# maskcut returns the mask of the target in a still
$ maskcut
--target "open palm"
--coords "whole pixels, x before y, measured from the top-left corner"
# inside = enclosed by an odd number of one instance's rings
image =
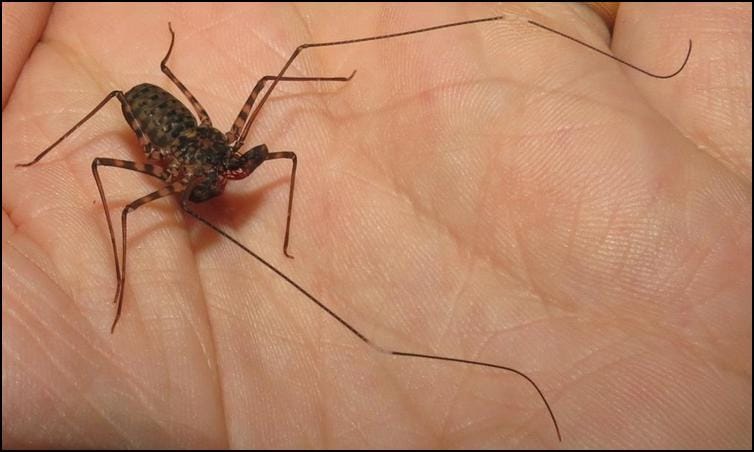
[[[557,36],[517,21],[480,24],[379,42],[305,51],[287,74],[302,76],[356,76],[349,82],[280,83],[249,134],[248,145],[266,143],[272,151],[295,151],[299,157],[289,261],[282,252],[290,163],[273,160],[197,210],[293,278],[376,343],[394,349],[492,362],[517,368],[536,380],[551,403],[568,447],[751,447],[751,188],[750,59],[750,11],[737,20],[720,8],[679,19],[675,10],[622,10],[613,44],[615,53],[657,72],[671,73],[682,61],[688,40],[710,16],[738,28],[745,36],[721,53],[710,31],[697,41],[687,70],[669,81],[648,78]],[[144,156],[114,101],[38,164],[21,170],[13,165],[31,159],[89,111],[110,91],[150,81],[184,99],[158,68],[169,43],[168,20],[177,33],[170,67],[206,108],[218,128],[226,132],[258,77],[276,74],[297,44],[371,36],[510,12],[521,13],[605,48],[605,27],[582,6],[506,7],[506,11],[450,6],[144,6],[56,6],[37,47],[25,63],[3,112],[3,447],[556,447],[557,439],[544,405],[526,381],[512,374],[462,365],[377,354],[290,286],[237,247],[184,214],[170,198],[148,204],[129,216],[129,253],[123,317],[111,336],[115,282],[110,240],[90,166],[95,156],[144,161]],[[105,169],[102,176],[116,227],[124,204],[159,188],[159,181],[128,171]],[[712,58],[729,72],[711,76]]]

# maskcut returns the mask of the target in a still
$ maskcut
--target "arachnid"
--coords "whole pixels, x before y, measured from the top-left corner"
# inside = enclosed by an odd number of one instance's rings
[[[559,439],[560,433],[555,417],[542,392],[530,377],[518,370],[481,361],[388,349],[375,343],[301,286],[222,230],[199,215],[191,206],[191,202],[203,202],[220,195],[229,181],[246,178],[266,160],[277,159],[291,159],[292,167],[284,245],[284,254],[287,250],[297,162],[297,155],[290,151],[271,151],[263,143],[244,149],[247,134],[265,102],[279,83],[301,81],[348,82],[354,74],[315,74],[295,77],[287,76],[286,72],[298,55],[307,48],[348,45],[357,43],[398,37],[476,23],[499,21],[507,16],[496,16],[377,36],[324,43],[305,44],[297,48],[277,75],[264,76],[252,91],[229,131],[224,133],[214,128],[207,113],[199,102],[168,68],[167,61],[173,47],[173,39],[161,65],[162,70],[184,94],[196,112],[196,116],[176,98],[155,85],[142,83],[127,91],[112,91],[101,103],[70,130],[25,166],[31,166],[37,162],[114,97],[120,101],[124,116],[137,137],[146,154],[146,162],[130,161],[101,157],[92,161],[92,170],[106,214],[115,262],[117,285],[114,298],[117,308],[111,330],[116,326],[123,305],[126,268],[127,221],[130,214],[146,203],[171,195],[179,195],[183,209],[253,256],[297,289],[365,343],[374,349],[391,355],[444,361],[496,368],[512,372],[526,379],[536,390],[546,406]],[[121,212],[122,252],[118,255],[114,229],[109,215],[106,196],[98,172],[103,165],[140,172],[165,182],[163,187],[128,204]],[[558,32],[534,21],[527,22],[546,31]],[[267,83],[268,90],[261,94]]]

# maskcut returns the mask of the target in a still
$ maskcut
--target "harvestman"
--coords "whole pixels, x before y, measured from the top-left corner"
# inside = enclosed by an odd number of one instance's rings
[[[374,343],[297,283],[237,240],[192,210],[189,203],[206,201],[221,194],[228,180],[242,179],[248,176],[265,161],[276,159],[291,159],[292,165],[283,252],[288,257],[289,232],[297,162],[296,154],[292,152],[270,152],[265,144],[256,145],[243,154],[239,152],[254,121],[276,85],[282,81],[332,81],[347,82],[354,76],[355,71],[347,77],[289,77],[283,76],[301,51],[308,48],[344,45],[398,37],[446,28],[505,19],[514,16],[504,15],[452,23],[397,33],[340,41],[304,44],[297,47],[276,76],[264,76],[258,81],[229,131],[224,134],[212,126],[209,115],[199,102],[166,65],[172,51],[175,35],[170,24],[171,41],[168,51],[161,63],[161,69],[188,99],[198,116],[199,124],[189,110],[177,99],[166,91],[154,85],[146,83],[135,86],[125,93],[119,90],[112,91],[88,114],[55,142],[29,162],[16,165],[27,167],[35,164],[98,111],[114,97],[120,101],[125,118],[136,135],[148,158],[148,162],[144,163],[106,158],[94,158],[92,170],[105,212],[114,256],[117,285],[113,303],[117,303],[117,311],[111,327],[112,334],[121,314],[124,293],[127,241],[127,215],[146,203],[174,194],[181,194],[181,206],[186,212],[238,246],[285,280],[374,350],[391,355],[436,360],[481,366],[512,372],[526,379],[535,389],[546,406],[559,440],[562,441],[560,430],[550,405],[539,387],[529,376],[513,368],[484,362],[441,356],[391,350]],[[167,184],[163,188],[127,204],[122,213],[122,251],[119,263],[114,231],[98,170],[99,166],[110,166],[139,172],[158,178]],[[584,42],[527,18],[527,23],[566,38],[654,78],[664,79],[673,77],[682,71],[690,56],[692,45],[691,40],[683,64],[670,75],[657,75],[611,55]],[[253,112],[252,108],[257,97],[268,81],[273,81]]]

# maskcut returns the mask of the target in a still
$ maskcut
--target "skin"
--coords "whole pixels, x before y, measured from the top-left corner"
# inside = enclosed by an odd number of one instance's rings
[[[2,16],[29,22],[2,44],[14,46],[16,78],[3,76],[3,447],[332,447],[388,447],[751,448],[751,6],[622,6],[612,39],[601,20],[584,6],[435,6],[144,6],[138,10],[120,5],[54,6],[49,17],[4,4]],[[129,217],[128,271],[123,315],[112,336],[114,265],[107,228],[89,164],[97,156],[143,161],[143,154],[114,101],[34,167],[18,169],[13,164],[30,160],[94,107],[110,91],[149,81],[179,94],[158,68],[169,42],[168,20],[178,34],[170,66],[208,110],[217,127],[226,132],[258,77],[276,73],[297,44],[382,34],[509,12],[524,14],[656,72],[671,73],[681,64],[689,37],[695,45],[688,67],[676,78],[657,81],[530,25],[513,21],[472,26],[368,44],[305,51],[287,75],[342,76],[359,71],[350,83],[281,83],[247,138],[247,146],[265,142],[272,151],[295,150],[299,158],[289,260],[281,254],[290,163],[271,161],[198,210],[301,284],[378,344],[395,349],[488,361],[525,371],[541,386],[559,421],[564,441],[560,445],[540,398],[524,380],[510,373],[377,354],[250,256],[182,212],[174,198],[145,205]],[[101,171],[117,232],[124,204],[161,187],[158,180],[116,169]]]

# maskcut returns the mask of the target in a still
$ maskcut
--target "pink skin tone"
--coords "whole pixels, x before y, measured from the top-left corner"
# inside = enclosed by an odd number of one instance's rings
[[[252,5],[128,6],[116,4],[85,8],[73,5],[45,7],[3,6],[3,447],[330,447],[334,448],[395,447],[751,448],[751,6],[621,6],[612,40],[599,18],[580,5],[518,6]],[[670,80],[654,80],[558,37],[518,22],[482,24],[424,35],[330,49],[308,49],[286,75],[355,76],[349,83],[280,83],[246,139],[247,148],[266,142],[271,152],[294,151],[299,157],[289,251],[294,261],[282,255],[290,161],[272,160],[196,209],[296,280],[374,341],[390,348],[488,361],[521,369],[539,383],[558,419],[564,440],[559,444],[544,406],[529,384],[513,374],[376,354],[256,260],[179,210],[175,198],[153,201],[129,216],[128,270],[122,318],[111,336],[115,282],[110,239],[90,166],[95,157],[145,161],[115,101],[35,166],[17,170],[82,117],[110,91],[148,82],[176,92],[158,66],[169,42],[168,19],[177,33],[170,68],[204,105],[218,130],[227,131],[259,77],[276,73],[298,44],[387,33],[508,12],[525,14],[656,72],[672,72],[682,60],[690,37],[695,48],[685,72]],[[124,205],[159,188],[159,180],[113,168],[101,169],[116,229]]]

